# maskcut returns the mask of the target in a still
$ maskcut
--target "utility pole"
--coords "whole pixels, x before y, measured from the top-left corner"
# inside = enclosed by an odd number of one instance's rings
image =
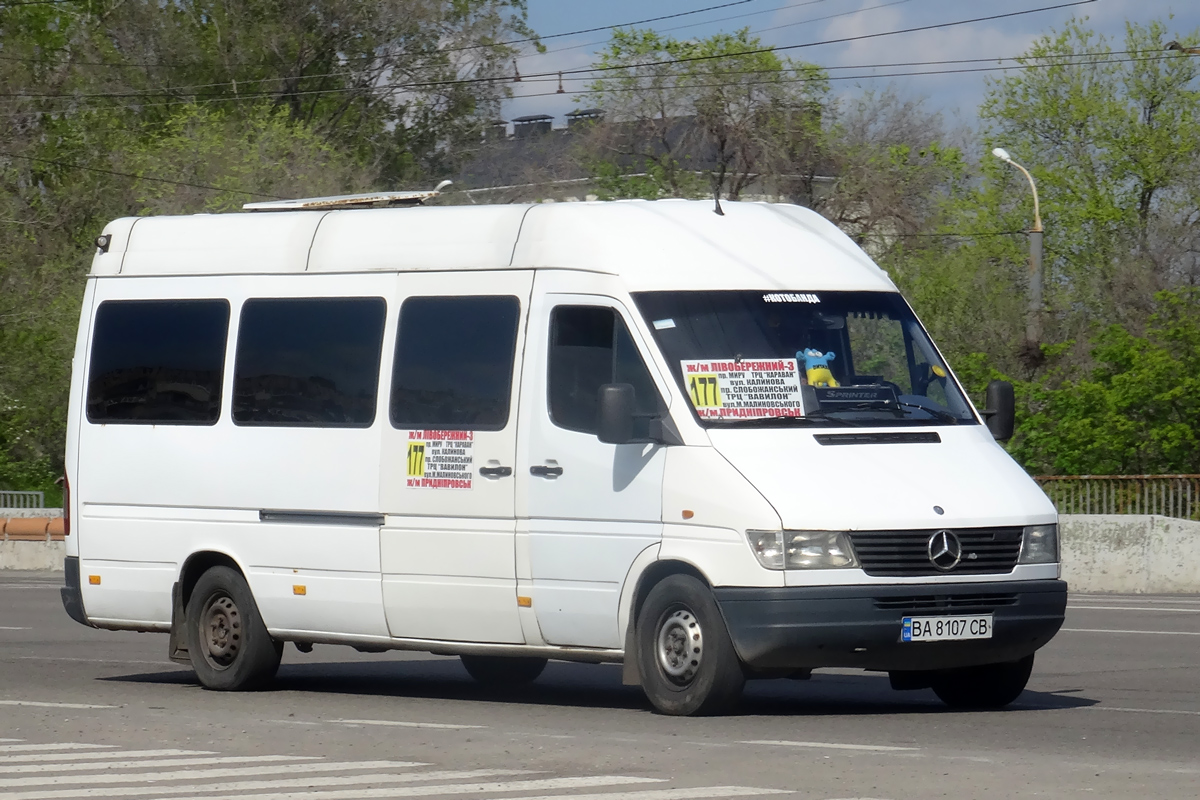
[[[1039,347],[1042,337],[1043,293],[1043,231],[1036,185],[1028,170],[1013,160],[1006,150],[996,147],[991,154],[1020,170],[1028,180],[1032,191],[1034,204],[1034,226],[1028,233],[1030,252],[1030,284],[1026,326],[1026,343],[1031,353]]]

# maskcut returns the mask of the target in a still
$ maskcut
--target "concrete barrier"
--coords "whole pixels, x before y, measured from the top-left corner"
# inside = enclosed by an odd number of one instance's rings
[[[62,570],[65,556],[65,538],[64,521],[61,509],[0,509],[0,569],[35,570]]]
[[[1060,536],[1062,552],[1062,574],[1072,591],[1095,592],[1167,594],[1178,593],[1200,593],[1200,522],[1157,516],[1127,515],[1065,515],[1060,517]]]
[[[1121,515],[1065,515],[1059,518],[1063,576],[1072,591],[1126,593],[1200,593],[1200,522],[1157,516]],[[5,515],[0,509],[0,569],[62,570],[65,553],[60,510],[38,509],[39,514]]]
[[[0,569],[50,571],[62,571],[66,551],[64,541],[0,541]]]

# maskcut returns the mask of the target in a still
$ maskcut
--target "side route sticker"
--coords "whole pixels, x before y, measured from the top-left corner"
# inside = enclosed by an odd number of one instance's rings
[[[701,418],[746,418],[803,416],[803,403],[796,359],[758,360],[745,359],[740,361],[710,360],[681,360],[686,387],[694,406]]]
[[[421,430],[408,430],[406,482],[407,488],[454,489],[472,489],[473,469],[473,431]]]

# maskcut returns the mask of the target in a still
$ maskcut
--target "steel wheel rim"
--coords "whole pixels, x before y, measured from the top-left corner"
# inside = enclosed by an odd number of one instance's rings
[[[688,607],[677,607],[665,615],[661,621],[656,639],[656,658],[660,669],[668,680],[679,686],[686,686],[694,680],[703,660],[703,633],[696,615]]]
[[[239,610],[233,600],[226,594],[216,594],[207,601],[201,614],[199,623],[200,643],[204,657],[208,664],[218,670],[228,669],[236,660],[242,645],[242,623]]]

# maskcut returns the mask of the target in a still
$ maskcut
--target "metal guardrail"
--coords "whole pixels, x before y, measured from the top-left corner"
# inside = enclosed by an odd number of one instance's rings
[[[1036,480],[1062,514],[1133,514],[1156,515],[1200,521],[1200,475],[1192,474],[1175,475],[1035,476]]]
[[[18,491],[0,490],[0,509],[10,509],[45,508],[44,491]]]

